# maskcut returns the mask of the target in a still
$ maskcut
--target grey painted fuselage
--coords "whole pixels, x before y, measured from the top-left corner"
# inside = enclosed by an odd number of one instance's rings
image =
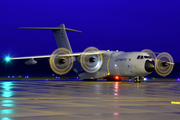
[[[127,77],[143,76],[150,74],[152,72],[147,72],[145,69],[145,64],[146,60],[148,60],[153,61],[149,58],[144,58],[145,55],[146,56],[150,56],[146,53],[140,52],[131,52],[113,51],[103,51],[103,63],[100,69],[100,70],[95,73],[82,73],[78,76],[83,79],[97,78],[112,77],[114,76]],[[141,59],[137,59],[138,57],[139,56],[143,56],[143,58]]]

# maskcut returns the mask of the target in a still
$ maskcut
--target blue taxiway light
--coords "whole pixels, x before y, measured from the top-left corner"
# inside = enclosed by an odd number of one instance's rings
[[[25,76],[25,78],[29,78],[29,76]]]

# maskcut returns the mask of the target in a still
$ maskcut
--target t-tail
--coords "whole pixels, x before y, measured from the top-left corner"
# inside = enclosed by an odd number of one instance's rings
[[[67,28],[66,29],[64,24],[62,24],[56,27],[20,27],[20,29],[32,29],[47,30],[52,30],[57,44],[58,48],[64,48],[68,49],[72,54],[72,49],[70,44],[69,41],[68,37],[66,33],[66,31],[79,32],[81,33],[81,31],[76,30]]]

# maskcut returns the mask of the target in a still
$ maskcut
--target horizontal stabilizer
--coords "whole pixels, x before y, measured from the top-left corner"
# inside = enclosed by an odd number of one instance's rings
[[[62,30],[64,28],[62,27],[19,27],[19,29],[33,29],[46,30]],[[65,29],[66,31],[77,32],[83,33],[82,32],[82,31],[72,29],[66,28]]]

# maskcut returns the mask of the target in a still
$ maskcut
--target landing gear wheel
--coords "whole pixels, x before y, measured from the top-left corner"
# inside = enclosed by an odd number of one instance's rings
[[[137,80],[135,78],[134,82],[137,83]]]
[[[138,77],[134,79],[134,82],[137,83],[141,83],[141,79]]]
[[[137,83],[141,83],[141,80],[138,80]]]

